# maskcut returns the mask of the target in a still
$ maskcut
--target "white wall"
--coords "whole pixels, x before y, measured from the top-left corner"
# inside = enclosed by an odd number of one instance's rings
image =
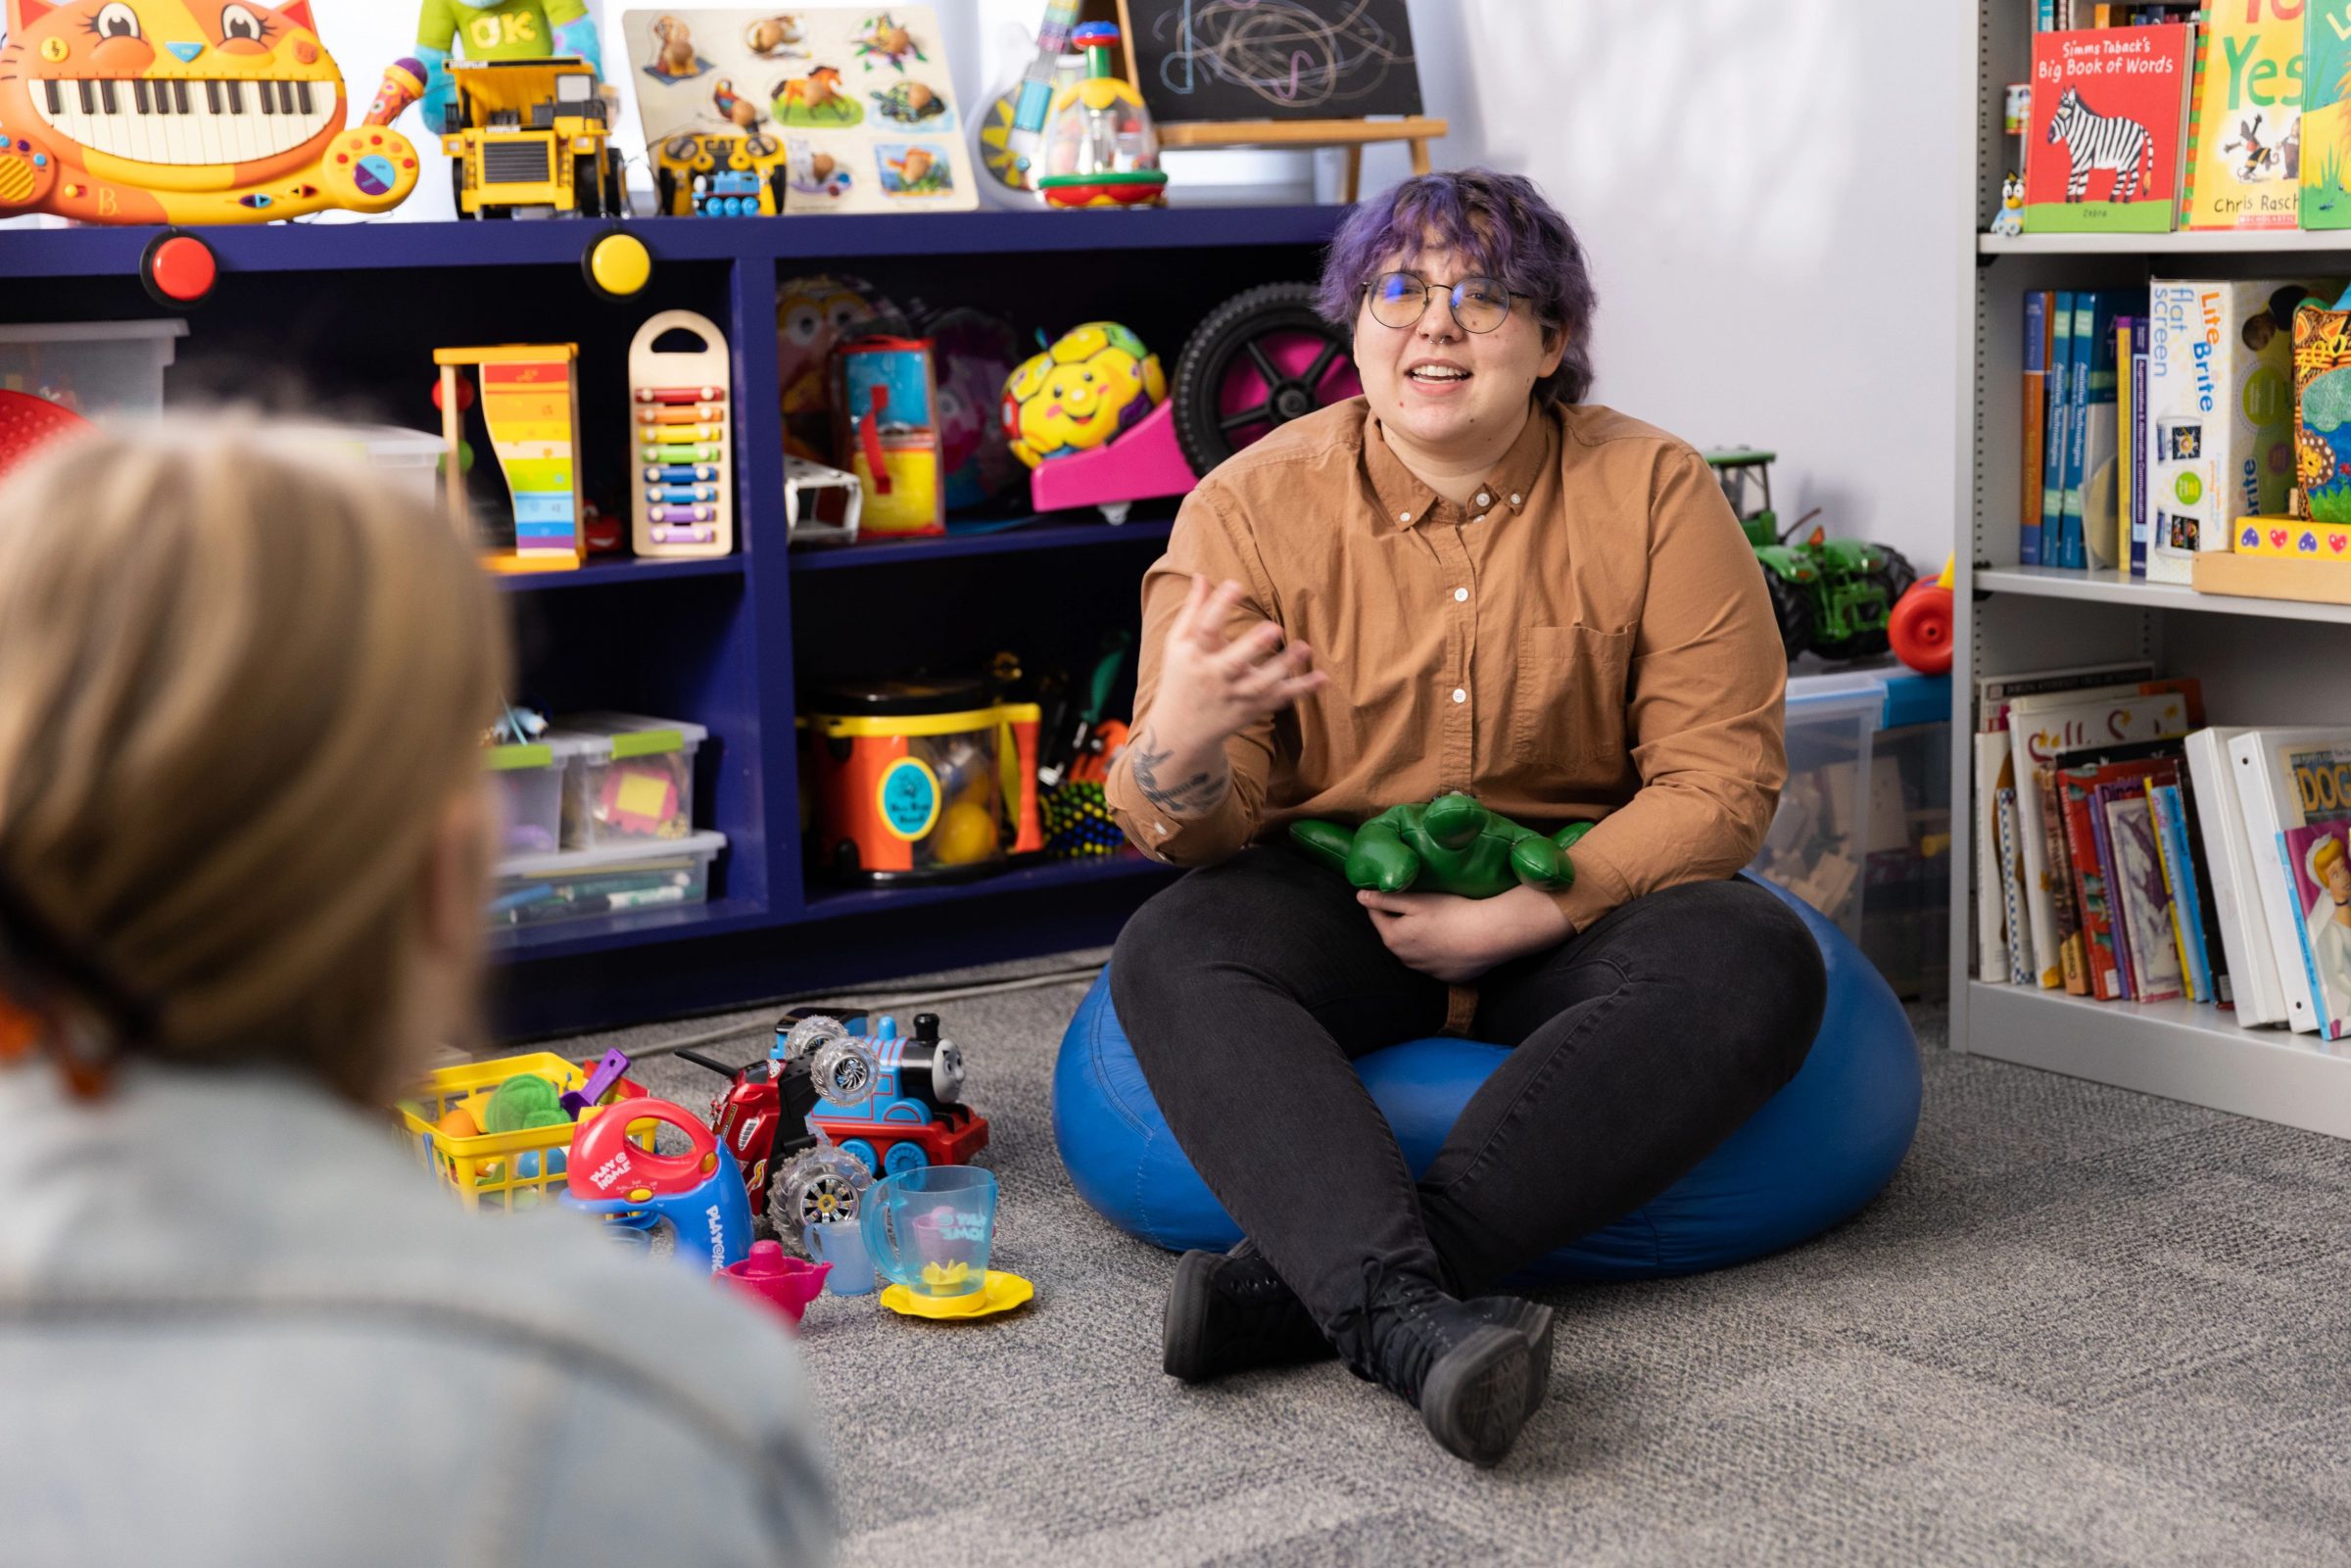
[[[1951,533],[1964,211],[1959,189],[1973,179],[1973,7],[1821,0],[1461,0],[1413,8],[1430,110],[1453,119],[1439,166],[1480,163],[1532,175],[1568,218],[1591,253],[1601,304],[1594,345],[1599,400],[1704,446],[1748,444],[1779,451],[1774,496],[1785,520],[1818,504],[1830,532],[1891,543],[1928,574],[1940,569]],[[1394,151],[1376,166],[1389,180],[1406,171]]]

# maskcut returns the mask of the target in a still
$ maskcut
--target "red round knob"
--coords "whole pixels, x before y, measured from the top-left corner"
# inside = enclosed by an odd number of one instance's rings
[[[142,276],[153,295],[166,304],[189,306],[203,302],[216,285],[219,270],[217,258],[205,241],[182,232],[164,235],[149,247],[143,260]]]

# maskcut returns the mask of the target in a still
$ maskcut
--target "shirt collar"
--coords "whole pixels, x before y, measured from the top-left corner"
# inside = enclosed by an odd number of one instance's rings
[[[1392,451],[1376,415],[1366,409],[1363,445],[1365,469],[1379,509],[1379,523],[1382,529],[1410,528],[1453,508]],[[1552,447],[1558,420],[1550,408],[1535,406],[1513,445],[1495,465],[1480,492],[1491,499],[1469,508],[1468,517],[1497,511],[1523,512]]]

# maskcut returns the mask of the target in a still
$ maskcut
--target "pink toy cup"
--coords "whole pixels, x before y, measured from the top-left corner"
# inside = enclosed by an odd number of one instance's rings
[[[723,1270],[722,1275],[740,1290],[762,1301],[783,1315],[787,1322],[796,1328],[800,1323],[807,1304],[821,1292],[832,1265],[826,1262],[810,1262],[786,1256],[779,1242],[759,1241],[752,1244],[749,1258]]]

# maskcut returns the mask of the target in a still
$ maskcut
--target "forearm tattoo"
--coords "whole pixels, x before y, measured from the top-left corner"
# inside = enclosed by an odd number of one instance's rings
[[[1185,778],[1163,778],[1161,771],[1173,757],[1172,750],[1160,747],[1154,731],[1148,729],[1133,744],[1132,772],[1137,785],[1153,807],[1168,816],[1178,818],[1205,815],[1219,806],[1230,787],[1229,770],[1223,766],[1198,771]]]

